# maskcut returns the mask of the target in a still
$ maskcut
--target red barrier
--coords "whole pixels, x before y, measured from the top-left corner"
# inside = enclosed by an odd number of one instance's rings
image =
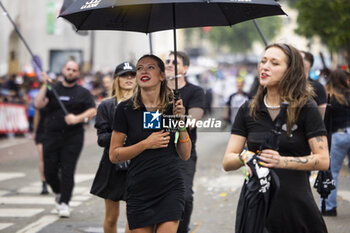
[[[26,107],[23,105],[16,104],[0,103],[0,133],[25,133],[28,131],[29,125],[27,116],[26,111]]]

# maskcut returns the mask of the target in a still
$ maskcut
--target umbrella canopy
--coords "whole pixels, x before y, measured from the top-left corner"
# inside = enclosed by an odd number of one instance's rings
[[[176,28],[184,28],[210,26],[230,26],[237,23],[257,18],[268,16],[285,14],[278,3],[273,0],[77,0],[59,15],[72,23],[79,30],[114,30],[129,31],[149,33],[157,31],[174,29],[174,55],[177,52],[176,39]],[[177,77],[177,66],[175,65],[175,99],[178,97]],[[177,56],[174,56],[175,64],[177,64]]]
[[[233,0],[134,0],[97,0],[93,1],[81,0],[77,0],[59,15],[73,24],[79,30],[116,30],[142,32],[147,33],[178,28],[183,28],[209,26],[228,26],[248,20],[268,16],[285,14],[278,3],[273,0],[249,0],[245,1]]]

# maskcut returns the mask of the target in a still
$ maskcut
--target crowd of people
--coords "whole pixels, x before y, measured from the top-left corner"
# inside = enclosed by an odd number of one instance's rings
[[[40,171],[43,184],[42,194],[48,194],[47,183],[55,195],[57,213],[61,217],[70,217],[69,203],[74,186],[74,173],[84,141],[84,124],[96,116],[95,123],[98,139],[97,144],[104,148],[90,192],[104,200],[105,205],[104,232],[117,232],[120,201],[126,201],[127,224],[124,232],[143,233],[188,233],[193,207],[193,182],[196,170],[197,154],[196,150],[197,130],[193,125],[185,125],[186,121],[200,121],[210,109],[207,102],[210,88],[202,88],[189,82],[187,76],[191,60],[185,52],[170,52],[165,61],[154,55],[143,55],[135,65],[128,61],[118,64],[113,74],[97,74],[99,82],[85,83],[80,79],[80,66],[74,61],[68,61],[62,69],[62,76],[56,78],[56,82],[46,74],[42,73],[42,82],[34,78],[22,79],[22,84],[15,75],[0,84],[1,92],[0,101],[21,103],[28,106],[28,116],[31,122],[30,130],[34,132],[40,159]],[[266,47],[263,55],[257,66],[257,75],[249,93],[246,92],[246,71],[242,68],[234,81],[235,89],[222,104],[226,105],[225,118],[232,125],[231,134],[223,160],[223,166],[226,171],[236,170],[242,167],[246,169],[248,180],[252,173],[249,162],[254,154],[258,158],[258,166],[276,171],[280,184],[279,190],[267,214],[264,229],[270,232],[328,232],[322,216],[337,216],[337,189],[333,190],[326,202],[326,209],[322,212],[314,201],[309,182],[310,171],[330,169],[337,185],[340,168],[346,155],[350,156],[349,142],[350,122],[350,76],[349,71],[338,69],[331,71],[324,86],[308,76],[313,63],[313,55],[287,44],[272,44]],[[278,148],[269,148],[265,142],[267,137],[272,131],[277,120],[283,122]],[[177,127],[167,128],[160,124],[160,115],[176,123]],[[331,127],[327,132],[323,119],[326,113],[331,115]],[[289,102],[284,120],[281,113],[281,102]],[[151,114],[149,124],[145,124],[146,114]],[[224,72],[217,71],[215,75],[220,76]],[[327,136],[331,135],[332,140],[328,142]]]

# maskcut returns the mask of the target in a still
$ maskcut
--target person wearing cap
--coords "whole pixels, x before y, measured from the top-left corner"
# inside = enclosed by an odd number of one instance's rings
[[[136,70],[134,65],[129,62],[123,62],[116,67],[113,77],[114,79],[111,91],[108,98],[101,102],[98,108],[97,113],[95,127],[97,129],[98,145],[104,148],[103,154],[96,174],[91,189],[91,193],[104,199],[105,203],[105,216],[103,228],[105,233],[117,233],[117,222],[119,214],[119,201],[121,200],[125,201],[125,192],[127,172],[127,162],[116,164],[111,163],[109,159],[109,149],[112,130],[112,125],[115,118],[115,111],[118,103],[131,97],[132,94],[136,85],[135,74],[136,76]],[[128,225],[126,223],[125,231],[126,233],[130,232]]]

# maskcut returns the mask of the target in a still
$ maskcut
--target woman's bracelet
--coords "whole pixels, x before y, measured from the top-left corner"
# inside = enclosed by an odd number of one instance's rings
[[[181,132],[186,131],[186,127],[180,128],[179,126],[178,130]]]
[[[241,164],[244,165],[244,162],[242,160],[240,155],[242,154],[238,154],[238,159]]]
[[[179,138],[178,140],[179,142],[184,143],[186,142],[190,139],[189,134],[186,139],[182,140]]]
[[[244,162],[242,163],[247,163],[252,158],[255,153],[247,150],[243,150],[239,155],[238,157],[240,161]]]

